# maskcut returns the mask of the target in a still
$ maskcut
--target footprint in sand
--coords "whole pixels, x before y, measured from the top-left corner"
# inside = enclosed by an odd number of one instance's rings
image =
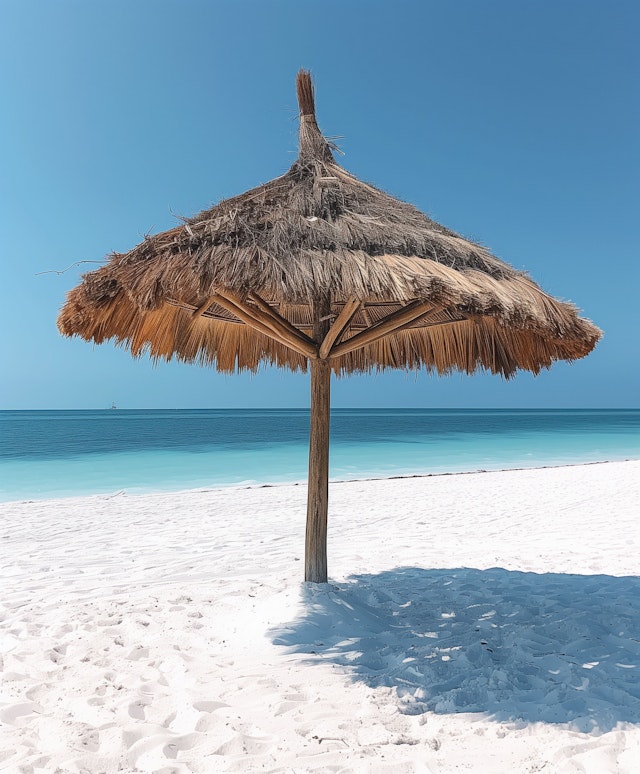
[[[215,750],[215,754],[224,756],[243,755],[258,755],[266,752],[273,743],[273,737],[265,733],[260,728],[252,728],[249,732],[243,733],[237,733]]]
[[[7,706],[0,710],[0,722],[18,727],[22,727],[28,724],[30,715],[43,713],[44,709],[39,705],[34,702],[24,702]]]
[[[139,700],[129,705],[128,710],[129,716],[135,719],[140,720],[145,720],[145,709],[146,705],[145,702]]]
[[[284,701],[276,707],[274,712],[274,716],[284,715],[295,710],[299,710],[303,709],[303,705],[297,701]]]
[[[181,751],[192,749],[202,738],[202,734],[195,733],[178,736],[167,734],[155,734],[139,740],[132,744],[127,754],[127,758],[131,766],[140,770],[154,773],[160,771],[162,766],[173,760],[176,760]]]
[[[226,703],[221,701],[207,700],[199,701],[193,703],[194,709],[200,712],[206,712],[211,713],[218,709],[230,706]]]
[[[163,726],[173,732],[180,734],[186,734],[195,730],[201,730],[196,727],[203,714],[190,705],[186,705],[180,707],[177,711],[173,713],[164,721]]]
[[[96,729],[87,729],[80,737],[80,743],[90,752],[97,752],[100,747],[100,732]]]
[[[149,648],[145,647],[141,645],[134,646],[134,649],[125,657],[129,660],[136,661],[144,658],[148,658],[149,654]]]

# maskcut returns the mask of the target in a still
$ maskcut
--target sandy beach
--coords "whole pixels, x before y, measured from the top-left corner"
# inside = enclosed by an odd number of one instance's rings
[[[139,496],[124,495],[1,504],[0,771],[21,773],[206,772],[636,772],[640,755],[640,460],[555,468],[331,484],[328,585],[301,584],[306,488],[292,485]]]

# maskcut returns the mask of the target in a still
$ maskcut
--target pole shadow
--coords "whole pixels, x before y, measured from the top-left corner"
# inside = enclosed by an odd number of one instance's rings
[[[640,578],[602,575],[539,574],[501,569],[426,569],[406,567],[371,575],[354,575],[342,584],[303,585],[303,612],[299,618],[270,632],[274,643],[307,657],[308,663],[329,662],[342,666],[353,679],[374,687],[389,686],[396,690],[403,712],[408,714],[481,712],[498,721],[565,723],[582,732],[606,732],[621,722],[640,723]]]

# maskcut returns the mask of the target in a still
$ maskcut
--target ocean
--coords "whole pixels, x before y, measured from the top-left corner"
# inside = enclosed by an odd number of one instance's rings
[[[0,411],[0,502],[122,492],[137,493],[306,481],[309,415],[307,410],[115,410],[63,411]],[[640,410],[509,410],[333,409],[331,431],[330,479],[340,480],[545,466],[640,458]]]

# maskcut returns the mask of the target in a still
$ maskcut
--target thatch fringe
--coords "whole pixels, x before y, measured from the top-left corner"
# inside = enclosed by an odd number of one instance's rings
[[[307,371],[307,359],[285,346],[236,321],[224,321],[205,315],[194,316],[194,310],[171,304],[147,311],[142,310],[123,292],[87,317],[85,303],[78,298],[81,288],[71,293],[65,309],[69,326],[84,331],[83,338],[100,343],[109,338],[128,348],[134,356],[149,355],[155,359],[172,359],[214,366],[220,371],[230,373],[243,370],[256,371],[262,364],[283,366],[296,371]],[[450,312],[441,312],[436,323],[406,329],[330,361],[336,375],[384,370],[390,368],[413,370],[424,368],[444,374],[459,370],[471,373],[481,368],[510,378],[518,368],[536,372],[558,360],[575,360],[585,355],[589,345],[576,336],[577,331],[566,330],[554,340],[527,328],[504,327],[490,316],[456,320]],[[308,307],[290,306],[285,310],[289,319],[298,319],[300,329],[309,331],[312,327]],[[371,306],[368,311],[372,324],[384,317],[391,307]],[[350,328],[350,335],[354,335],[365,326],[363,321],[359,328]]]

